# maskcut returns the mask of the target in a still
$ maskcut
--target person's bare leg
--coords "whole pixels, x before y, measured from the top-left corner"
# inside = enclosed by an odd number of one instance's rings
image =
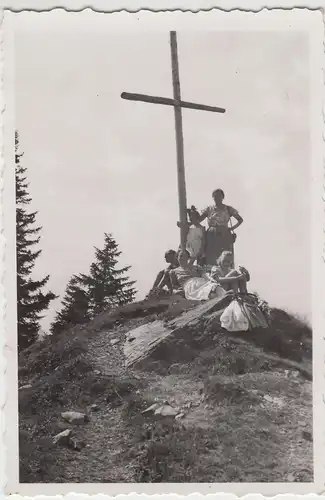
[[[169,273],[167,272],[169,271],[165,271],[164,275],[157,288],[162,289],[166,285],[170,293],[172,293],[173,289]]]
[[[247,294],[248,293],[247,288],[247,279],[245,276],[238,278],[238,281],[234,282],[235,287],[236,291],[238,291],[243,294]],[[233,277],[238,276],[241,274],[236,270],[231,270],[227,275],[227,277]]]
[[[166,273],[165,279],[166,281],[166,285],[168,289],[170,294],[174,293],[173,292],[173,290],[172,281],[169,273]]]
[[[228,284],[228,286],[234,293],[238,292],[239,288],[239,280]],[[233,269],[225,276],[226,278],[231,277],[235,277],[239,274],[237,270]]]
[[[242,266],[240,266],[239,269],[241,273],[245,275],[246,279],[246,283],[250,281],[250,275],[247,269]]]
[[[158,287],[158,286],[162,280],[164,276],[165,272],[165,270],[164,272],[163,270],[158,273],[152,288],[153,288],[153,289]]]
[[[247,289],[247,285],[246,280],[244,277],[243,279],[239,279],[238,284],[239,289],[240,293],[246,294],[248,293]]]
[[[235,291],[238,291],[238,289],[240,293],[246,294],[248,293],[247,288],[247,281],[246,277],[242,277],[232,284],[235,286]],[[233,270],[229,272],[226,277],[232,277],[239,276],[239,274],[237,270]]]

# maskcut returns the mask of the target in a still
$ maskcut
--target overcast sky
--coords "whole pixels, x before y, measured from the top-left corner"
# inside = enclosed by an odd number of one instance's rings
[[[50,273],[50,289],[62,296],[69,277],[74,273],[87,272],[94,255],[93,246],[102,247],[104,232],[112,233],[122,251],[121,266],[131,265],[130,276],[136,280],[140,299],[149,290],[157,272],[164,266],[164,250],[177,247],[179,241],[175,143],[173,110],[169,107],[124,101],[119,96],[124,91],[172,97],[169,33],[113,34],[102,21],[94,30],[83,28],[76,15],[70,14],[70,22],[63,23],[52,13],[44,17],[40,23],[17,22],[15,42],[16,88],[16,125],[20,135],[24,166],[28,168],[33,207],[39,211],[38,222],[43,225],[42,252],[35,270],[37,276]],[[211,191],[220,186],[226,193],[225,202],[237,209],[245,220],[238,230],[235,259],[251,271],[251,288],[272,304],[310,317],[310,267],[309,232],[311,213],[309,192],[310,162],[308,80],[308,41],[302,33],[195,31],[178,32],[180,76],[183,99],[227,108],[225,115],[188,110],[183,111],[184,139],[188,201],[201,209],[212,202]],[[46,328],[54,314],[52,310],[44,323]]]

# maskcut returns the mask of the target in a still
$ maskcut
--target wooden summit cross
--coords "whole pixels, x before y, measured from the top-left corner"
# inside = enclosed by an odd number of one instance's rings
[[[177,36],[175,31],[170,31],[170,38],[171,53],[172,69],[173,89],[174,99],[140,94],[128,93],[124,92],[120,95],[123,99],[174,106],[176,140],[177,160],[178,186],[179,207],[181,246],[183,251],[186,247],[186,233],[187,211],[186,188],[185,177],[184,154],[183,138],[182,115],[181,108],[185,108],[215,112],[220,113],[225,113],[226,109],[217,107],[183,101],[181,99],[179,72],[177,45]]]

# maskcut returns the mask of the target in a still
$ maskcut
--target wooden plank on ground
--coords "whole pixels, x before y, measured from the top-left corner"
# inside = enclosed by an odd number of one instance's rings
[[[156,321],[142,325],[128,332],[124,346],[124,353],[127,367],[134,366],[136,363],[145,359],[155,350],[160,343],[173,336],[181,329],[187,326],[192,326],[198,323],[202,318],[210,313],[214,310],[224,306],[224,299],[215,298],[197,306],[190,310],[183,313],[175,319],[168,322]]]
[[[156,321],[142,325],[132,330],[128,333],[124,347],[124,353],[126,361],[126,366],[129,367],[135,364],[138,360],[143,359],[161,342],[173,332],[165,326],[162,321],[157,321]]]

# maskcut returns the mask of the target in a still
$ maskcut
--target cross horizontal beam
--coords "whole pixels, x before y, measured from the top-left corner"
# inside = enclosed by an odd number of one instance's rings
[[[212,112],[225,113],[226,109],[218,107],[211,106],[184,101],[178,101],[174,100],[174,99],[148,95],[123,92],[121,95],[121,98],[128,100],[145,102],[159,104],[167,105],[177,107],[187,108],[197,110],[209,111]]]

